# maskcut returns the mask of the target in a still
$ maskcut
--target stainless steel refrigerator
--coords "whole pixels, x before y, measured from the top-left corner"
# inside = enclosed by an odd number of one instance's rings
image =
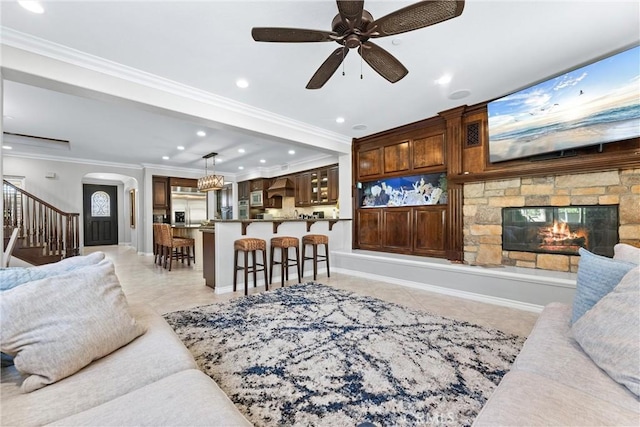
[[[198,225],[207,220],[207,193],[201,192],[194,188],[184,187],[172,187],[171,196],[171,224],[176,225],[193,226]]]

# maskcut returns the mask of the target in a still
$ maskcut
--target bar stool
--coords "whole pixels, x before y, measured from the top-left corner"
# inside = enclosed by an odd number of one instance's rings
[[[268,290],[266,255],[266,241],[258,238],[243,238],[234,241],[234,271],[233,290],[235,293],[237,286],[237,274],[238,270],[244,270],[244,279],[245,295],[248,295],[248,273],[252,271],[253,275],[254,287],[256,287],[257,277],[257,271],[264,271],[265,290]],[[244,252],[244,266],[238,266],[238,252],[240,251]],[[262,251],[262,264],[257,263],[256,256],[256,251]],[[249,265],[248,260],[248,255],[250,251],[252,255],[252,265]]]
[[[168,224],[157,224],[160,232],[160,258],[164,268],[167,268],[167,260],[169,265],[168,270],[172,271],[172,259],[180,259],[182,263],[184,263],[185,255],[189,266],[191,265],[191,248],[193,247],[195,253],[195,239],[189,238],[173,237],[171,226]]]
[[[271,248],[270,251],[270,282],[272,285],[272,280],[274,265],[281,265],[281,286],[284,287],[285,274],[286,276],[286,280],[289,280],[289,267],[295,265],[299,282],[301,282],[301,278],[299,256],[299,239],[295,237],[283,236],[280,237],[275,237],[271,238],[270,243]],[[280,261],[275,261],[274,254],[276,248],[280,248]],[[295,259],[289,259],[289,248],[295,248]]]
[[[328,237],[329,236],[316,234],[311,234],[303,236],[302,241],[303,252],[302,259],[302,275],[304,275],[304,265],[307,260],[313,260],[313,279],[316,280],[317,276],[317,266],[319,262],[326,262],[327,272],[327,276],[330,277],[329,260]],[[313,245],[313,257],[306,257],[306,245]],[[318,255],[318,245],[324,245],[325,251],[324,255]]]

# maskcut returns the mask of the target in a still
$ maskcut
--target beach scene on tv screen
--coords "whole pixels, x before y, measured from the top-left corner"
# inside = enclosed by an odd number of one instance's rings
[[[490,162],[496,162],[573,149],[582,146],[595,145],[624,140],[640,136],[640,46],[620,53],[488,103],[488,121]]]

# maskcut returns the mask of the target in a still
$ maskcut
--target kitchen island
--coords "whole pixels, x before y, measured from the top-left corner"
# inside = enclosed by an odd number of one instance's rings
[[[214,289],[216,293],[232,292],[233,283],[234,265],[233,266],[234,241],[246,237],[260,238],[267,242],[267,263],[269,263],[269,249],[271,237],[286,236],[297,237],[301,241],[303,236],[307,234],[323,234],[328,236],[330,253],[334,250],[343,250],[351,246],[351,218],[333,218],[303,219],[275,218],[264,220],[211,220],[208,225],[200,227],[203,245],[200,252],[204,254],[203,265],[203,275],[208,286]],[[280,279],[278,268],[274,274],[273,282],[278,283]],[[311,262],[306,262],[306,272],[311,274],[312,268]],[[264,280],[258,279],[258,285],[264,286]],[[295,274],[295,267],[291,267],[289,274]],[[239,284],[243,279],[239,278]]]

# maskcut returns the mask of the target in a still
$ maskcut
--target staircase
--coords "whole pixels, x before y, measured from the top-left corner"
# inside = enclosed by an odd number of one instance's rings
[[[12,256],[34,265],[41,265],[59,261],[64,258],[79,255],[79,213],[66,213],[8,182],[3,180],[4,219],[3,223],[5,240],[4,245],[8,244],[8,238],[14,228],[19,228],[18,239],[13,251]]]

